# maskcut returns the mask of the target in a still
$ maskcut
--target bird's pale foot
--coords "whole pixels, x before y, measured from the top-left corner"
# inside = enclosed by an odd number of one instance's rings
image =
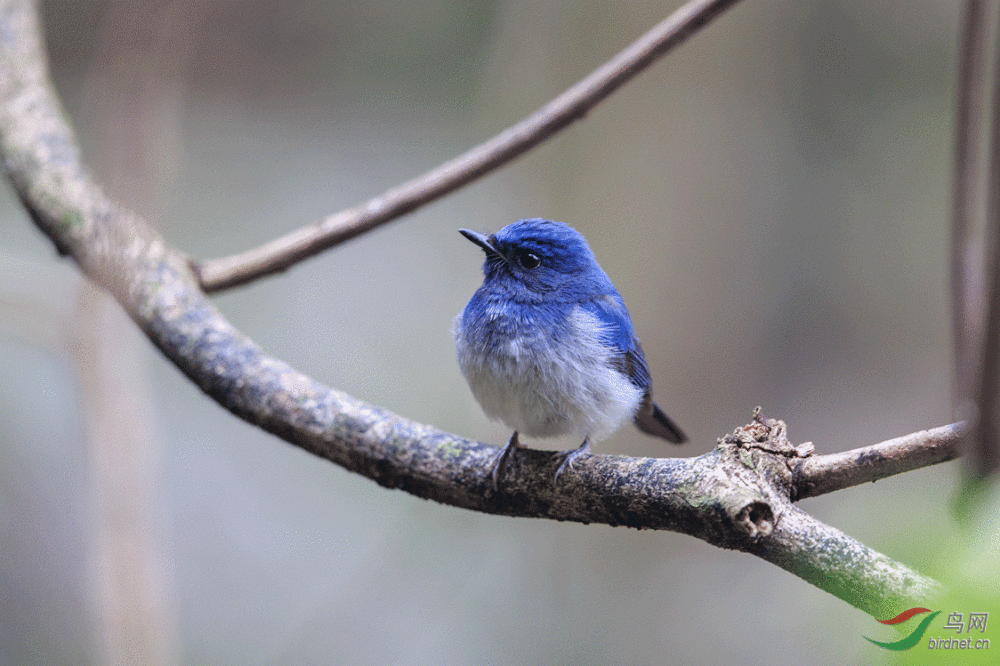
[[[577,448],[572,450],[559,453],[555,455],[563,459],[554,476],[554,482],[557,482],[560,476],[567,468],[573,470],[573,463],[581,456],[590,454],[590,450],[589,439],[585,439],[581,445]]]

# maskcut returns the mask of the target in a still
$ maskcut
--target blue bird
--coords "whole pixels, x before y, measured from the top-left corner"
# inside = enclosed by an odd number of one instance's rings
[[[556,480],[575,460],[589,452],[590,442],[606,438],[630,417],[641,431],[680,444],[687,440],[684,434],[652,400],[651,381],[645,358],[623,300],[595,258],[584,237],[567,224],[541,219],[527,219],[512,223],[491,236],[460,228],[460,233],[485,251],[484,280],[453,325],[459,365],[477,401],[488,416],[515,430],[494,463],[491,474],[494,488],[510,454],[520,446],[518,433],[537,438],[572,435],[584,438],[579,448],[556,454],[563,459],[555,474]]]

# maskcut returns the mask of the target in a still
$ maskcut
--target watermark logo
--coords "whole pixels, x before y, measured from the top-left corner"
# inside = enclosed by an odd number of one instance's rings
[[[907,610],[892,618],[885,620],[878,620],[881,624],[892,625],[901,624],[915,616],[927,613],[932,613],[923,618],[917,627],[913,629],[909,635],[898,641],[892,642],[880,642],[866,636],[864,638],[874,644],[887,650],[899,651],[911,649],[920,641],[931,622],[939,615],[940,611],[932,611],[926,608],[916,607]]]
[[[937,650],[966,649],[981,650],[990,648],[990,639],[980,636],[986,632],[989,612],[971,612],[967,614],[960,612],[951,612],[943,626],[941,631],[952,632],[957,635],[936,635],[928,637],[926,641],[922,640],[929,629],[935,624],[935,620],[942,612],[920,607],[916,607],[907,610],[892,618],[878,621],[887,625],[900,625],[918,616],[922,616],[918,624],[902,639],[892,642],[881,642],[865,636],[866,640],[884,649],[895,651],[909,650],[920,644],[925,644],[927,649]],[[963,637],[963,630],[967,635]]]

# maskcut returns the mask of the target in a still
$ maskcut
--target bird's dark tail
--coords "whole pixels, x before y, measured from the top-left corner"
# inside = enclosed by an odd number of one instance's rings
[[[637,428],[647,434],[665,439],[670,442],[677,444],[681,444],[687,441],[687,437],[683,432],[651,399],[651,395],[647,392],[634,419]]]

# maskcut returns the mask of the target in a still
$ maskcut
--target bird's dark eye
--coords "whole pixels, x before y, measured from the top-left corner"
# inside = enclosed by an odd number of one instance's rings
[[[519,250],[516,255],[516,259],[519,265],[523,268],[529,270],[536,268],[541,263],[541,259],[534,253],[527,250]]]

